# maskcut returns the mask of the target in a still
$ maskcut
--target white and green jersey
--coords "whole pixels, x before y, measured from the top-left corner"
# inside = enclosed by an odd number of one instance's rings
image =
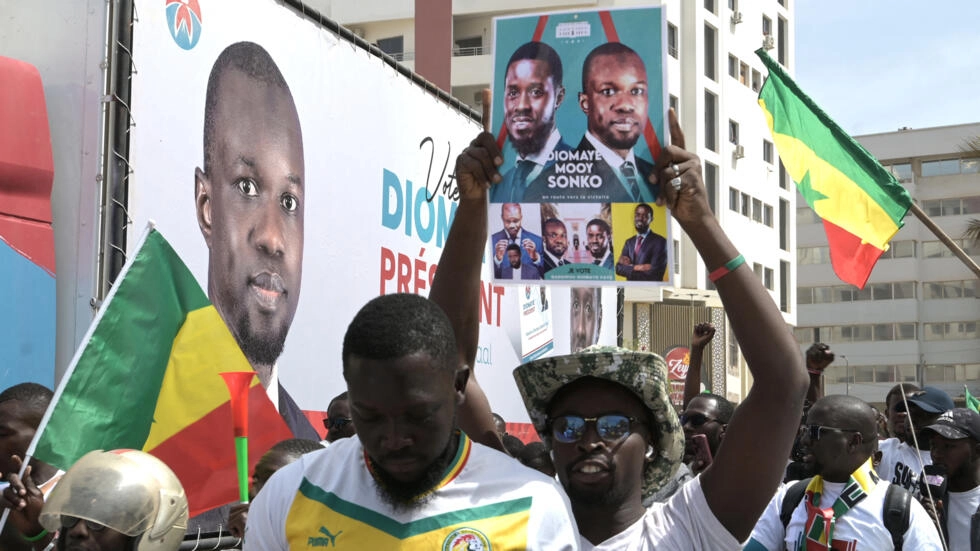
[[[360,441],[356,436],[335,442],[329,448],[307,454],[279,471],[268,481],[250,508],[244,547],[246,551],[301,550],[319,548],[358,550],[371,549],[412,549],[465,551],[544,550],[578,550],[577,529],[565,494],[554,480],[493,449],[473,442],[463,433],[457,454],[442,479],[431,491],[430,499],[417,509],[394,509],[380,498]]]

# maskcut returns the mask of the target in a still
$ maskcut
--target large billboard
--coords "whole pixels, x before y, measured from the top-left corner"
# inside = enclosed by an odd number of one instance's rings
[[[477,122],[431,94],[379,58],[272,0],[190,3],[137,0],[139,19],[134,30],[133,118],[129,212],[135,229],[153,219],[229,321],[236,334],[286,331],[285,346],[278,355],[274,342],[257,344],[250,357],[271,359],[281,385],[303,410],[325,410],[331,398],[346,389],[341,370],[341,343],[348,324],[360,306],[379,294],[406,292],[427,295],[456,206],[451,176],[456,156],[481,129]],[[487,270],[482,285],[480,347],[476,370],[496,409],[510,421],[527,420],[510,372],[521,362],[517,288],[493,284]],[[284,313],[267,328],[258,313],[275,308],[284,296]],[[212,85],[210,107],[206,109],[209,77],[220,55],[222,67]]]

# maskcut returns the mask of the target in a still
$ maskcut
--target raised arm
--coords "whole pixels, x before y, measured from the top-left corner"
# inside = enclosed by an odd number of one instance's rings
[[[796,342],[770,295],[748,265],[732,262],[740,253],[724,232],[709,207],[701,173],[701,160],[683,149],[683,135],[672,109],[669,117],[673,145],[666,147],[653,176],[661,183],[673,216],[692,240],[710,273],[723,274],[727,263],[732,269],[714,281],[754,381],[750,392],[739,406],[727,428],[724,440],[712,464],[701,476],[701,483],[708,505],[719,520],[738,540],[744,541],[780,483],[796,432],[808,380],[803,361]],[[675,164],[682,186],[676,191],[672,182],[675,177]]]
[[[497,168],[503,161],[493,135],[485,130],[457,157],[455,173],[460,193],[459,204],[428,297],[444,310],[451,322],[455,332],[460,364],[470,369],[465,402],[459,409],[459,425],[473,440],[506,452],[495,428],[488,399],[476,379],[474,368],[479,338],[479,309],[481,268],[488,237],[487,199],[489,186],[501,180]],[[488,122],[489,97],[484,100],[484,129]]]
[[[711,342],[715,333],[715,327],[710,323],[699,323],[693,329],[688,370],[685,380],[684,396],[683,403],[685,409],[692,398],[699,394],[702,380],[701,376],[703,351],[707,344]]]
[[[814,343],[807,349],[805,360],[810,382],[807,392],[806,399],[808,403],[812,403],[824,396],[823,381],[822,375],[825,369],[835,360],[835,355],[827,344],[821,343]]]

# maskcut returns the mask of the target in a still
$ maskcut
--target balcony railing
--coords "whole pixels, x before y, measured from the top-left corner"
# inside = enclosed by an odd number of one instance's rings
[[[488,55],[490,54],[490,47],[479,46],[477,47],[470,47],[462,48],[456,47],[452,49],[452,57],[462,57]],[[387,53],[397,61],[409,61],[415,59],[415,51],[409,51],[405,52]]]

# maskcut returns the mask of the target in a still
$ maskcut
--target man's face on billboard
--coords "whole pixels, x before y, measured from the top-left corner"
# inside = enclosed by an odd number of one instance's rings
[[[510,264],[512,268],[519,269],[521,266],[521,254],[520,250],[509,249],[507,252],[508,259]]]
[[[523,59],[514,62],[508,67],[505,77],[505,122],[511,142],[522,157],[535,154],[542,149],[555,125],[555,112],[564,97],[564,88],[560,86],[556,89],[549,64],[542,60]]]
[[[553,255],[558,258],[562,258],[567,250],[567,232],[565,226],[560,223],[550,223],[545,228],[544,240],[546,249]]]
[[[634,215],[634,226],[638,234],[643,234],[648,230],[653,218],[652,211],[641,205],[635,208]]]
[[[587,240],[588,248],[592,255],[596,259],[602,259],[605,255],[608,248],[608,236],[605,231],[600,225],[592,224],[587,227]]]
[[[502,221],[507,235],[512,239],[516,239],[522,227],[522,212],[519,204],[513,203],[503,204],[502,211]]]
[[[603,143],[612,149],[626,151],[632,148],[637,142],[645,127],[648,117],[648,87],[646,70],[638,56],[631,54],[597,56],[589,66],[589,73],[586,79],[586,90],[579,95],[580,108],[587,115],[588,130]]]
[[[272,365],[279,356],[298,304],[301,282],[304,229],[304,162],[301,129],[295,106],[287,90],[260,82],[230,67],[222,76],[217,88],[219,98],[215,114],[213,155],[209,173],[197,172],[197,203],[199,223],[210,250],[208,291],[209,297],[253,365]]]
[[[570,352],[574,353],[591,345],[596,344],[601,321],[601,306],[598,295],[599,290],[594,288],[571,288],[571,304],[570,308],[571,314],[571,348]]]

